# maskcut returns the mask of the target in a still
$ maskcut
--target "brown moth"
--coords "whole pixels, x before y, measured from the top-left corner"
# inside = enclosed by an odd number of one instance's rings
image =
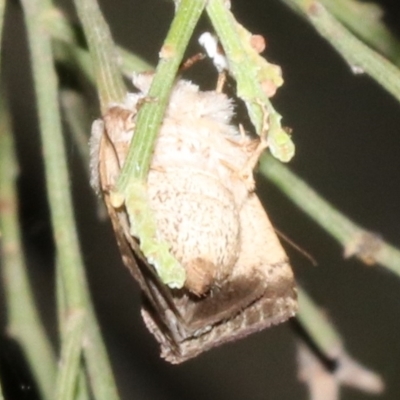
[[[253,169],[264,146],[261,139],[251,138],[232,125],[233,105],[226,95],[213,91],[200,91],[197,86],[187,81],[179,80],[174,87],[158,137],[147,182],[148,200],[155,218],[158,236],[170,244],[170,251],[186,270],[186,280],[183,289],[172,289],[162,283],[155,270],[142,255],[136,238],[130,234],[129,219],[124,206],[115,208],[110,195],[125,159],[134,130],[138,104],[145,99],[152,79],[151,75],[139,74],[134,77],[134,83],[140,93],[128,94],[124,103],[110,107],[103,119],[94,123],[91,142],[92,164],[92,183],[102,192],[117,238],[124,262],[138,282],[145,296],[142,313],[145,323],[161,345],[161,356],[171,363],[180,363],[218,345],[244,337],[251,333],[284,321],[293,316],[298,308],[293,274],[286,255],[254,190]]]

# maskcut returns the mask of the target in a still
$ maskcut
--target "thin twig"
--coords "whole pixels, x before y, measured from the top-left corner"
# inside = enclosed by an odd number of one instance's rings
[[[280,122],[282,118],[272,105],[269,98],[283,82],[280,68],[267,62],[267,60],[260,56],[251,43],[251,33],[238,23],[229,9],[227,1],[222,0],[209,0],[207,6],[207,12],[225,52],[228,62],[228,71],[237,82],[237,95],[243,100],[246,105],[249,116],[256,131],[263,139],[268,131],[266,139],[272,154],[283,162],[288,162],[293,156],[295,151],[293,142],[288,134],[283,130]]]
[[[83,285],[83,275],[78,266],[82,264],[74,221],[68,174],[61,127],[57,88],[58,84],[56,74],[53,63],[50,39],[42,30],[40,17],[41,7],[40,0],[22,0],[24,10],[26,25],[28,29],[28,35],[39,115],[39,119],[46,170],[47,187],[57,251],[57,257],[60,262],[68,266],[65,272],[64,284],[70,286],[65,288],[67,289],[69,306],[81,307],[84,300],[81,289]]]
[[[190,38],[200,16],[205,6],[206,0],[181,0],[176,2],[177,6],[175,16],[160,53],[160,59],[148,95],[151,98],[157,99],[156,101],[144,103],[140,109],[137,118],[135,133],[125,162],[120,174],[117,185],[120,192],[124,193],[128,186],[129,182],[132,178],[136,178],[142,181],[146,181],[156,138],[168,103],[169,95],[176,77],[177,72]]]
[[[350,256],[355,255],[362,261],[368,264],[378,263],[400,276],[400,251],[393,246],[388,244],[378,236],[364,229],[356,224],[337,210],[334,207],[321,197],[300,178],[298,177],[286,167],[271,157],[262,157],[260,164],[260,172],[276,185],[301,209],[321,226],[343,246],[345,256]]]
[[[328,358],[335,358],[337,355],[336,349],[341,345],[342,339],[336,329],[323,314],[320,308],[316,305],[308,294],[298,285],[297,292],[298,290],[299,311],[296,317],[312,338],[319,350],[323,352]]]
[[[28,33],[28,40],[30,49],[35,89],[39,115],[39,123],[42,139],[48,195],[54,236],[57,254],[57,273],[61,274],[66,297],[67,312],[85,312],[85,296],[83,288],[85,284],[82,262],[74,219],[65,152],[61,127],[60,113],[58,104],[57,81],[53,60],[50,37],[43,31],[40,18],[41,14],[45,9],[44,4],[39,0],[23,0],[22,4]],[[70,360],[62,360],[59,370],[59,377],[63,376],[66,368],[71,368]],[[62,332],[62,349],[61,354],[65,354],[64,348],[67,343],[63,340],[66,333]],[[77,379],[78,373],[74,378]]]
[[[54,353],[39,316],[29,282],[27,269],[22,256],[23,252],[21,241],[21,236],[17,213],[18,205],[16,190],[16,182],[18,171],[8,112],[6,106],[4,93],[0,102],[0,217],[2,273],[2,280],[4,284],[7,313],[7,331],[9,335],[15,338],[22,347],[27,358],[39,387],[43,399],[52,400],[55,381],[56,362]]]
[[[383,392],[385,386],[381,377],[375,372],[370,370],[351,357],[347,352],[340,336],[336,329],[324,313],[313,301],[301,287],[298,287],[299,303],[299,310],[297,318],[310,336],[321,353],[334,364],[334,368],[330,372],[317,356],[303,343],[299,346],[299,378],[309,386],[310,395],[312,400],[337,400],[339,396],[340,385],[345,385],[350,386],[366,392],[377,394]]]
[[[76,146],[82,161],[89,180],[90,174],[89,166],[90,160],[90,155],[88,143],[91,123],[85,102],[83,97],[79,95],[76,91],[66,89],[60,91],[60,100],[67,124],[71,133],[72,138]]]
[[[71,314],[70,314],[65,322],[65,330],[63,336],[63,344],[61,358],[60,374],[58,375],[56,400],[69,400],[74,398],[77,391],[77,387],[79,383],[80,364],[85,318],[85,314],[80,310]]]
[[[338,51],[350,66],[355,73],[367,73],[387,91],[400,101],[400,72],[398,68],[378,53],[370,48],[360,40],[358,39],[347,29],[318,1],[304,0],[282,0],[301,13],[314,27],[319,33],[323,37]]]
[[[29,41],[36,96],[37,100],[45,164],[47,187],[57,254],[57,265],[65,292],[66,305],[68,313],[76,313],[80,312],[88,319],[84,322],[90,325],[96,324],[89,296],[74,219],[65,151],[61,129],[60,112],[58,103],[57,80],[52,55],[50,37],[43,29],[41,18],[41,13],[47,9],[49,3],[45,0],[42,4],[39,0],[22,0]],[[97,362],[102,363],[107,371],[107,381],[113,379],[100,335],[93,335],[89,338],[98,351],[99,355]],[[93,389],[98,399],[118,399],[117,391],[115,385],[100,386]],[[65,365],[71,368],[71,363],[77,362],[75,358],[62,361],[60,368],[62,376]],[[62,338],[62,355],[67,353],[63,350],[66,345],[64,332]],[[78,373],[70,383],[76,388]],[[94,331],[87,329],[90,333]]]
[[[155,268],[163,283],[175,288],[182,288],[186,278],[185,268],[172,255],[169,250],[170,245],[161,239],[156,231],[156,226],[152,211],[148,203],[146,184],[155,142],[161,125],[178,69],[191,36],[199,18],[205,6],[206,0],[182,0],[177,3],[175,15],[160,53],[160,59],[147,94],[153,101],[144,102],[139,109],[135,123],[135,133],[131,142],[127,156],[119,175],[112,197],[118,200],[119,207],[123,202],[130,222],[131,234],[139,238],[140,248],[147,259]],[[111,200],[112,206],[117,206]]]
[[[111,103],[121,103],[124,99],[126,91],[124,85],[117,61],[117,53],[112,38],[111,33],[98,5],[96,0],[74,0],[75,5],[85,33],[85,36],[88,42],[91,56],[93,61],[92,65],[96,81],[96,86],[99,94],[102,112],[104,114]]]
[[[382,19],[384,11],[380,5],[370,2],[364,3],[357,0],[320,0],[331,13],[352,32],[365,43],[396,64],[400,63],[400,42],[387,27]]]
[[[96,85],[96,82],[90,54],[86,49],[82,48],[75,34],[72,25],[62,11],[53,6],[47,10],[43,21],[48,31],[58,44],[62,44],[66,45],[65,54],[65,62],[71,62],[71,57],[78,66],[81,71],[84,72],[86,77]],[[148,63],[138,56],[129,52],[120,46],[116,46],[118,56],[114,60],[118,65],[124,75],[128,78],[132,78],[132,72],[141,72],[153,70],[153,66]]]
[[[1,50],[2,44],[2,38],[4,21],[5,7],[5,0],[0,0],[0,50]],[[0,62],[1,60],[1,56],[2,52],[0,51]],[[1,62],[0,65],[1,67]]]
[[[90,135],[91,123],[87,105],[83,96],[77,92],[72,90],[64,89],[60,93],[60,99],[63,113],[74,143],[77,148],[87,176],[87,180],[89,181],[91,172],[89,167],[90,161],[90,153],[88,144]],[[107,213],[103,202],[96,201],[97,211],[98,219],[104,219]]]

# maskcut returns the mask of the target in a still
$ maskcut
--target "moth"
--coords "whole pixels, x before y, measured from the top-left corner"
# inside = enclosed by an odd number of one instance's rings
[[[152,76],[147,74],[136,74],[132,80],[139,92],[127,95],[125,103],[112,105],[102,119],[94,122],[91,140],[91,157],[92,183],[102,194],[110,216],[124,263],[139,284],[144,296],[141,313],[147,327],[161,345],[161,356],[171,363],[180,363],[216,346],[244,337],[252,333],[282,322],[294,315],[297,309],[297,298],[293,274],[288,259],[254,190],[253,170],[264,146],[261,139],[253,139],[231,122],[234,113],[232,101],[224,94],[216,91],[202,91],[190,81],[178,80],[172,92],[156,144],[146,187],[149,204],[155,219],[158,237],[170,244],[170,252],[185,269],[186,279],[183,288],[172,288],[167,286],[141,252],[139,240],[131,234],[130,219],[123,204],[115,208],[111,197],[119,172],[124,163],[130,142],[135,132],[135,123],[138,109],[148,93]]]

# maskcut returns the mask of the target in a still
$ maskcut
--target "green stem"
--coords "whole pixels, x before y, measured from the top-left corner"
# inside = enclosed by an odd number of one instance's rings
[[[58,260],[63,266],[63,281],[68,300],[68,307],[81,309],[85,300],[81,289],[84,285],[83,264],[80,253],[79,243],[74,220],[68,172],[62,133],[57,89],[58,85],[56,74],[53,62],[50,38],[42,29],[40,15],[42,8],[40,0],[21,0],[24,10],[30,48],[36,96],[38,107],[40,128],[41,132],[47,187]]]
[[[124,99],[126,91],[118,65],[116,48],[115,48],[109,28],[103,16],[96,0],[74,0],[75,5],[87,39],[93,63],[93,68],[96,81],[96,86],[99,93],[100,101],[103,115],[106,112],[110,103],[121,103]]]
[[[39,122],[41,133],[48,195],[57,254],[57,264],[65,293],[66,305],[68,314],[81,313],[85,316],[88,331],[92,332],[94,324],[97,333],[97,327],[89,296],[74,218],[65,150],[63,140],[57,90],[57,81],[50,41],[50,37],[43,28],[42,13],[48,9],[49,3],[38,0],[22,0],[31,56],[36,96],[39,114]],[[103,357],[98,357],[98,362],[102,363],[108,375],[104,380],[112,381],[113,377],[105,352],[101,336],[99,334],[89,336],[92,343]],[[119,398],[113,381],[113,385],[102,386],[92,389],[101,394],[98,399],[111,400]],[[63,332],[62,337],[62,355],[67,344]],[[79,375],[75,374],[74,381],[70,383],[75,387]],[[60,365],[61,374],[66,366]]]
[[[74,219],[65,152],[63,140],[57,90],[58,84],[53,61],[50,38],[42,28],[40,15],[45,10],[44,5],[40,0],[23,0],[22,3],[28,34],[37,104],[39,115],[39,122],[42,139],[48,196],[57,255],[57,273],[61,274],[66,296],[67,312],[85,312],[85,296],[83,288],[85,284],[85,279],[83,273],[83,263],[81,257]],[[59,370],[59,376],[63,376],[69,365],[61,364]],[[66,344],[64,332],[62,332],[62,354],[64,354]],[[78,375],[73,376],[76,381]],[[77,387],[75,382],[72,387]]]
[[[16,182],[18,170],[12,136],[8,112],[6,108],[4,93],[0,105],[0,217],[2,273],[2,279],[4,283],[5,297],[8,317],[7,332],[19,342],[25,353],[39,387],[43,399],[52,400],[55,380],[56,362],[54,353],[39,316],[29,282],[27,269],[22,256],[23,252],[17,212],[18,208],[18,203],[16,191]]]
[[[296,317],[306,330],[320,350],[329,357],[335,357],[337,354],[337,349],[341,346],[342,342],[340,335],[321,310],[301,287],[297,286],[299,306],[299,311],[296,316]]]
[[[351,67],[357,72],[364,72],[368,74],[400,102],[400,72],[398,68],[378,53],[371,49],[356,37],[330,14],[320,2],[307,0],[283,0],[304,15],[319,33],[323,37],[337,50]]]
[[[59,45],[64,44],[64,57],[67,62],[71,62],[71,58],[90,81],[96,84],[96,80],[92,66],[92,61],[89,52],[81,47],[79,44],[71,24],[61,11],[55,7],[51,7],[46,13],[46,18],[43,18],[43,22],[51,36],[56,40]],[[136,55],[132,54],[121,47],[117,46],[118,60],[121,59],[121,63],[120,67],[122,71],[127,78],[132,78],[132,71],[141,72],[153,70],[153,66],[146,62]]]
[[[87,105],[82,97],[75,91],[66,89],[61,91],[60,96],[61,105],[64,111],[65,119],[74,142],[78,150],[80,156],[83,161],[84,167],[89,181],[90,173],[89,169],[90,157],[90,153],[88,143],[91,123],[90,122],[87,110]]]
[[[96,320],[94,313],[90,313],[88,317],[88,322],[85,333],[83,349],[88,372],[93,393],[96,400],[118,400],[119,398],[115,385],[112,371],[108,362],[106,364],[105,360],[109,361],[106,349],[101,339],[101,332]]]
[[[151,161],[153,151],[159,128],[161,124],[168,102],[170,92],[174,83],[175,77],[192,33],[205,6],[206,0],[180,0],[177,4],[176,14],[173,21],[160,53],[160,60],[149,91],[148,96],[157,100],[144,103],[140,109],[138,114],[135,132],[125,163],[120,173],[117,185],[119,192],[124,193],[132,178],[137,178],[144,182],[146,181]]]
[[[69,315],[65,324],[65,329],[63,337],[63,344],[61,358],[60,362],[61,366],[59,375],[58,375],[56,399],[59,400],[69,400],[75,398],[75,394],[77,391],[77,386],[79,383],[78,377],[80,372],[80,365],[82,344],[85,321],[85,313],[79,311]]]
[[[373,236],[367,231],[356,224],[346,217],[320,196],[317,193],[286,167],[272,158],[263,156],[260,162],[260,172],[276,185],[301,209],[320,225],[344,247],[346,253],[350,256],[349,250],[360,238]],[[376,262],[400,276],[400,251],[382,240],[377,240],[376,249],[371,249],[371,262]],[[357,254],[356,250],[354,254],[359,256],[363,260],[363,254]]]
[[[400,43],[385,25],[382,19],[383,10],[380,6],[371,2],[363,3],[357,0],[320,0],[333,15],[364,42],[389,59],[397,65],[400,60]]]
[[[247,57],[243,42],[237,29],[237,23],[224,0],[210,0],[207,5],[207,13],[221,42],[229,62],[229,71],[237,82],[237,95],[246,102],[251,120],[259,135],[262,130],[264,115],[262,108],[259,104],[255,104],[254,99],[258,98],[267,104],[269,112],[275,113],[265,93],[261,89],[255,73],[256,66],[251,58]]]
[[[1,70],[1,60],[2,50],[1,52],[2,46],[2,38],[4,21],[5,7],[5,0],[0,0],[0,72]]]
[[[283,162],[287,162],[293,157],[295,149],[290,137],[281,127],[281,116],[274,108],[269,100],[269,96],[283,83],[280,68],[270,63],[258,54],[251,44],[251,33],[238,23],[224,0],[209,0],[207,7],[207,13],[221,42],[228,61],[228,71],[236,81],[236,87],[237,95],[245,102],[250,119],[256,130],[257,134],[267,141],[271,153]]]

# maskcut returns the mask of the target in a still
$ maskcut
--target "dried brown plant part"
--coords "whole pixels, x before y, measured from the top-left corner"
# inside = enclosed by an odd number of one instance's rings
[[[339,344],[332,350],[330,356],[335,362],[337,366],[333,371],[329,371],[321,362],[310,349],[300,342],[298,348],[299,379],[308,386],[310,395],[310,400],[336,400],[340,399],[340,389],[341,385],[347,385],[371,394],[381,394],[384,390],[384,383],[379,375],[365,367],[349,356],[343,347]]]
[[[376,264],[377,256],[383,247],[383,241],[381,237],[377,233],[363,231],[352,236],[354,237],[349,241],[345,247],[344,252],[344,257],[347,258],[354,256],[361,260],[361,261],[367,265],[372,265]]]
[[[260,152],[260,143],[239,132],[230,122],[233,113],[231,101],[223,94],[215,91],[203,92],[187,81],[178,81],[171,95],[169,106],[159,133],[147,182],[147,197],[154,216],[158,238],[170,244],[170,251],[186,270],[186,279],[184,289],[171,289],[163,283],[152,265],[143,257],[136,238],[132,236],[131,219],[124,205],[113,198],[113,191],[119,170],[123,164],[134,130],[137,106],[147,93],[152,77],[139,75],[133,80],[141,92],[128,96],[124,104],[111,108],[103,123],[98,123],[93,136],[101,134],[101,139],[93,139],[92,144],[100,143],[98,162],[101,189],[110,215],[124,261],[138,282],[146,297],[142,313],[147,326],[161,344],[162,356],[172,363],[179,363],[217,345],[243,337],[251,333],[284,321],[295,314],[297,303],[293,274],[284,251],[264,210],[248,182],[254,182],[252,171]]]

